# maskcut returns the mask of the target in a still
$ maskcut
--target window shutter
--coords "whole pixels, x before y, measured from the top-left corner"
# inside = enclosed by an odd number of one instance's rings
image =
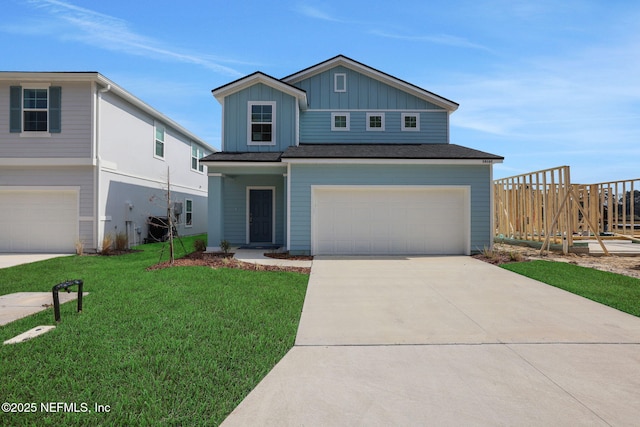
[[[61,133],[61,87],[57,86],[53,86],[49,88],[49,132],[54,133]]]
[[[22,86],[10,86],[10,132],[14,133],[18,133],[22,132]]]

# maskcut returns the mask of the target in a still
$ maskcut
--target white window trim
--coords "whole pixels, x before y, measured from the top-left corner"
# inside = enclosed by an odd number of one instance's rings
[[[331,131],[350,131],[350,113],[346,112],[332,112],[331,115]],[[335,118],[338,116],[346,116],[346,127],[344,128],[336,127],[335,124]]]
[[[412,132],[420,131],[420,113],[401,113],[401,130],[403,131],[407,131]],[[405,127],[405,117],[416,117],[416,126],[415,128]]]
[[[193,199],[185,198],[184,209],[184,220],[185,220],[184,224],[185,228],[189,228],[193,227]],[[191,212],[191,224],[187,224],[187,214]],[[188,205],[187,201],[191,202],[191,211],[187,210]]]
[[[166,126],[159,122],[154,122],[153,133],[153,157],[157,159],[164,160],[166,156],[166,136],[167,138]],[[163,156],[156,155],[156,144],[159,140],[156,139],[157,133],[157,129],[161,127],[163,131],[164,141],[160,141],[163,147]]]
[[[347,82],[346,73],[335,73],[334,76],[334,92],[341,93],[343,93],[347,91]],[[342,84],[338,84],[341,82],[342,80]]]
[[[247,116],[247,144],[254,146],[276,146],[276,101],[248,101]],[[272,130],[271,134],[272,140],[270,141],[252,141],[252,134],[251,130],[252,120],[251,122],[252,116],[251,111],[254,105],[272,105],[272,122],[271,120]]]
[[[37,84],[29,83],[25,84],[21,83],[21,102],[21,130],[20,137],[51,137],[51,133],[49,131],[49,127],[50,113],[49,115],[50,98],[49,89],[51,85],[48,83],[35,83]],[[25,131],[24,128],[25,125],[24,120],[24,114],[25,110],[24,105],[24,93],[25,89],[47,89],[47,131]],[[41,111],[44,109],[27,109],[27,111]]]
[[[383,112],[370,112],[366,113],[366,131],[385,131],[385,113]],[[370,117],[375,117],[380,115],[381,119],[381,127],[379,128],[374,128],[370,127]]]
[[[191,143],[191,147],[190,166],[191,171],[201,174],[204,174],[204,165],[203,165],[198,161],[205,156],[204,151],[201,146],[200,146],[192,141]],[[196,155],[197,163],[196,161],[197,167],[193,169],[193,158],[194,160],[193,150],[194,146],[197,150]]]

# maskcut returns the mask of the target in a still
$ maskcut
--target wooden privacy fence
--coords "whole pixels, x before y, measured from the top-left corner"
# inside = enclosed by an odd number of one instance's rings
[[[548,249],[551,243],[562,243],[565,254],[573,246],[575,240],[590,238],[598,240],[605,254],[609,254],[602,241],[603,238],[640,238],[640,179],[626,180],[584,185],[571,183],[569,165],[553,168],[500,179],[494,181],[494,196],[495,232],[498,237],[527,241],[542,242],[542,250]]]

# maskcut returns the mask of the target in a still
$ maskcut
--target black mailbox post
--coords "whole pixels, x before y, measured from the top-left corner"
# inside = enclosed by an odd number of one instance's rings
[[[60,306],[58,292],[61,289],[65,289],[68,293],[70,292],[69,287],[78,285],[77,308],[77,312],[82,312],[82,303],[83,285],[83,281],[79,279],[56,284],[52,289],[54,305],[54,316],[56,322],[60,322]]]

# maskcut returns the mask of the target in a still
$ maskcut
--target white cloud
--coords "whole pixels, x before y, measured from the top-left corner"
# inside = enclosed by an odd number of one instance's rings
[[[313,6],[308,4],[298,4],[295,8],[296,11],[306,16],[314,19],[318,19],[333,22],[342,22],[342,20],[332,16],[319,8],[317,6]]]
[[[499,72],[476,76],[472,75],[460,76],[455,83],[445,88],[444,93],[462,105],[452,120],[454,126],[486,132],[497,135],[536,140],[578,142],[585,147],[620,144],[632,138],[640,139],[640,130],[637,125],[640,114],[640,87],[637,83],[637,77],[640,73],[640,53],[636,43],[630,41],[613,48],[599,46],[583,49],[568,57],[548,57],[509,65]]]
[[[59,0],[28,0],[28,3],[49,13],[57,22],[39,27],[34,34],[42,35],[44,33],[67,40],[71,40],[88,44],[108,50],[122,52],[133,55],[142,56],[160,60],[166,60],[199,65],[221,74],[238,77],[243,74],[230,67],[220,64],[220,62],[234,62],[214,58],[212,56],[180,51],[164,45],[161,41],[137,33],[131,29],[127,21]],[[18,23],[17,25],[3,26],[3,31],[26,34]],[[30,24],[27,28],[34,28]]]
[[[483,50],[490,51],[490,49],[485,46],[472,42],[464,38],[459,37],[447,34],[427,35],[402,35],[379,30],[373,30],[369,33],[382,37],[394,39],[418,42],[424,42],[450,46]]]

